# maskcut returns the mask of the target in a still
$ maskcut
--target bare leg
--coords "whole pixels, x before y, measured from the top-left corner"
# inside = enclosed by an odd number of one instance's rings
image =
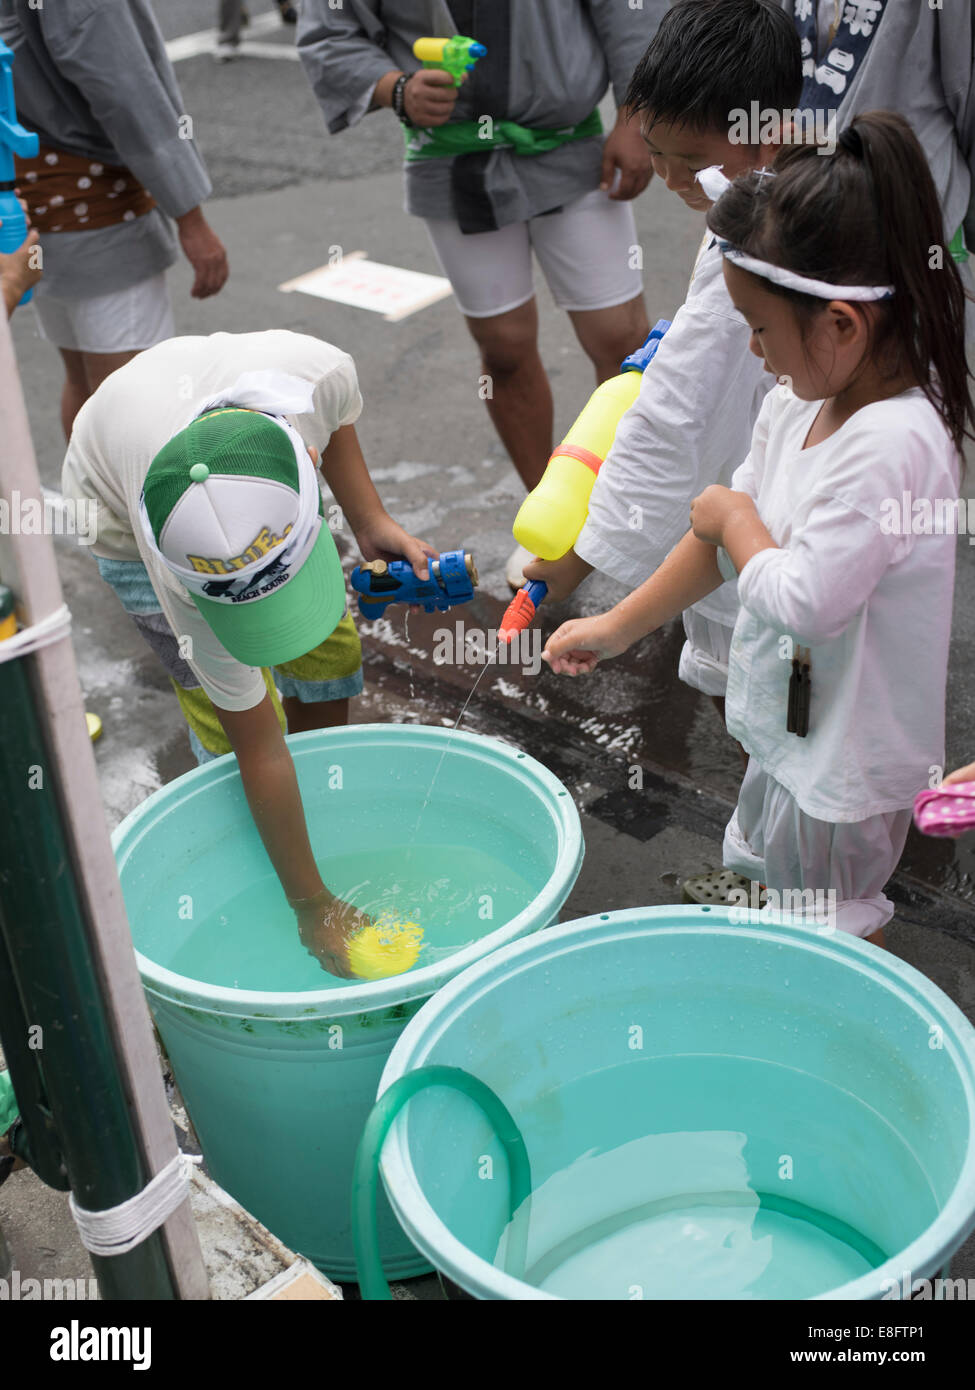
[[[642,345],[650,331],[643,295],[641,294],[631,300],[606,309],[587,311],[568,311],[579,342],[595,366],[597,382],[601,383],[619,374],[621,361]]]
[[[90,395],[94,392],[108,376],[138,355],[138,350],[109,353],[83,353],[85,369]]]
[[[75,417],[83,404],[109,375],[137,355],[137,350],[112,353],[84,353],[61,348],[60,351],[65,364],[66,376],[62,394],[62,425],[66,440],[70,438]]]
[[[506,313],[487,318],[466,318],[467,325],[481,352],[482,371],[489,378],[486,405],[495,428],[526,488],[531,490],[540,480],[552,451],[553,407],[550,386],[538,352],[537,339],[538,323],[536,301],[532,301]]]
[[[288,732],[297,733],[311,730],[343,726],[349,723],[349,709],[350,703],[349,698],[317,702],[302,702],[295,697],[284,697],[281,703],[286,715]]]
[[[59,348],[65,367],[65,378],[63,383],[61,399],[61,419],[63,432],[66,440],[70,438],[74,418],[89,395],[85,370],[83,354],[77,351]]]
[[[882,949],[887,949],[883,928],[879,928],[875,933],[863,939]]]

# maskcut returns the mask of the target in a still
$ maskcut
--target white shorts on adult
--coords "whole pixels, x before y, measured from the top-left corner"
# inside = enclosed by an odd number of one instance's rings
[[[642,292],[642,275],[634,266],[638,244],[632,203],[612,200],[599,188],[569,203],[558,211],[490,231],[465,235],[453,219],[424,219],[441,266],[451,283],[458,306],[470,318],[494,317],[526,304],[534,295],[533,252],[538,261],[556,303],[564,311],[590,311],[612,307],[635,298]]]
[[[143,350],[173,336],[174,326],[165,273],[161,273],[121,290],[84,299],[53,296],[44,292],[42,283],[35,289],[34,302],[41,335],[60,348],[89,353],[112,353]]]

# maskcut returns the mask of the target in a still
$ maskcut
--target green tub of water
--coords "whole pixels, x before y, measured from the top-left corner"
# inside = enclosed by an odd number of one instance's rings
[[[621,910],[568,923],[512,945],[471,967],[431,999],[404,1031],[384,1071],[380,1092],[423,1066],[459,1068],[486,1083],[507,1107],[527,1144],[532,1193],[510,1220],[506,1158],[480,1108],[466,1096],[439,1086],[415,1096],[391,1126],[380,1168],[393,1208],[416,1247],[461,1290],[479,1299],[872,1299],[900,1297],[918,1279],[936,1279],[975,1225],[975,1029],[935,984],[893,955],[847,935],[769,924],[708,907]]]
[[[389,910],[424,927],[424,945],[415,968],[403,975],[375,982],[343,980],[327,975],[299,943],[295,923],[252,821],[234,757],[220,758],[179,778],[144,801],[116,830],[113,842],[139,967],[151,1008],[213,1178],[287,1244],[339,1280],[354,1278],[349,1212],[351,1174],[356,1146],[390,1050],[419,1006],[456,973],[498,948],[555,921],[580,869],[583,847],[578,815],[566,789],[546,768],[519,750],[495,739],[418,725],[359,725],[289,738],[313,846],[325,883],[371,913]],[[390,1276],[402,1277],[428,1269],[387,1210],[380,1217],[383,1264]],[[430,803],[420,809],[436,772]]]

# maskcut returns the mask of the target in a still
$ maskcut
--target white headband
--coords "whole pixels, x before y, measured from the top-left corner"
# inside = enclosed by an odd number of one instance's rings
[[[864,286],[831,284],[746,255],[728,242],[718,241],[723,254],[741,268],[781,286],[827,300],[864,301],[875,301],[893,297],[895,286]],[[697,172],[696,177],[706,197],[715,203],[732,184],[722,172],[722,166],[712,166]],[[763,177],[774,177],[774,171],[763,169],[757,172]]]

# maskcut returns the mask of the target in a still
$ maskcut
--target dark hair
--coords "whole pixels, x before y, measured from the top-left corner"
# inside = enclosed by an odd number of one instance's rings
[[[957,447],[975,436],[975,407],[970,396],[965,337],[965,302],[968,295],[944,240],[944,226],[937,193],[921,146],[908,123],[896,112],[878,111],[858,115],[840,136],[834,154],[812,145],[794,145],[781,150],[774,161],[774,178],[751,172],[738,178],[708,212],[709,229],[748,255],[836,285],[894,285],[894,296],[874,303],[869,352],[884,376],[911,375],[940,414]],[[823,299],[763,281],[763,287],[793,301],[805,339],[815,315],[825,307]]]
[[[791,19],[775,0],[679,0],[664,15],[655,36],[633,74],[624,103],[634,113],[644,112],[665,123],[728,132],[733,113],[757,100],[761,108],[782,111],[795,108],[802,91],[802,65],[799,38]]]

